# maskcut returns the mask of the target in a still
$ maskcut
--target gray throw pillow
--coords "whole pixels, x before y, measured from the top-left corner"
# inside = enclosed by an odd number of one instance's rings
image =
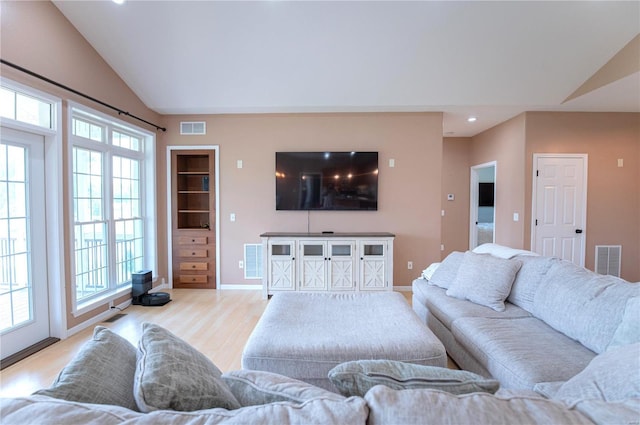
[[[449,287],[455,279],[464,257],[464,252],[454,251],[449,254],[436,269],[431,276],[428,283],[435,285],[444,289],[448,289]]]
[[[455,370],[433,366],[420,365],[390,360],[358,360],[340,364],[329,371],[328,376],[330,380],[345,397],[358,396],[362,397],[372,388],[377,385],[383,385],[396,390],[426,388],[444,391],[454,394],[462,394],[474,392],[482,392],[495,393],[499,388],[499,382],[467,371]]]
[[[611,402],[621,401],[634,398],[640,398],[640,343],[636,343],[613,348],[595,357],[584,370],[565,382],[553,396],[553,399],[560,400],[568,404],[574,404],[580,401],[593,399]]]
[[[509,295],[516,275],[522,265],[521,260],[511,259],[502,259],[486,254],[476,254],[467,250],[454,281],[446,292],[448,296],[467,300],[493,309],[500,312],[506,309],[504,302]]]
[[[627,301],[622,319],[615,332],[607,348],[608,349],[618,346],[640,342],[640,297],[632,297]]]
[[[187,343],[162,327],[149,323],[144,323],[142,336],[139,343],[137,368],[135,372],[134,397],[141,412],[160,410],[192,411],[220,407],[228,409],[236,409],[241,406],[221,378],[221,372],[210,360]]]
[[[133,394],[133,386],[136,363],[136,349],[130,342],[103,326],[98,326],[94,328],[93,338],[84,344],[80,350],[75,356],[62,370],[49,388],[39,390],[34,393],[64,400],[87,403],[115,405],[138,411]]]
[[[223,381],[227,384],[231,391],[242,406],[259,405],[282,401],[298,403],[302,403],[308,400],[321,398],[335,400],[345,400],[342,396],[302,381],[271,372],[252,370],[238,370],[225,373],[222,376]]]

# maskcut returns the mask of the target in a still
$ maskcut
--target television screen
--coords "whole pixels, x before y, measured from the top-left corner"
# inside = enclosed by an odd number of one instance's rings
[[[378,190],[378,152],[276,152],[276,210],[377,210]]]
[[[479,183],[479,192],[478,190],[479,197],[478,201],[480,207],[494,207],[494,183]]]

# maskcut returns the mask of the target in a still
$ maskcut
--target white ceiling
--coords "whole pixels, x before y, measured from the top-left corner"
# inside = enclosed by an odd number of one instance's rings
[[[109,1],[53,1],[69,20],[150,109],[165,114],[408,111],[444,111],[443,134],[450,136],[472,136],[520,113],[530,110],[640,112],[640,71],[563,104],[566,99],[640,33],[640,1],[495,2],[431,1],[255,1],[126,1],[122,6]],[[470,114],[479,117],[475,124],[465,121]]]

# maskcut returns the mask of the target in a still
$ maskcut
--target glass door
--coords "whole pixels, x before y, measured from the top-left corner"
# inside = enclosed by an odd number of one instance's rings
[[[2,127],[2,137],[0,141],[0,352],[3,359],[49,337],[49,322],[46,251],[45,198],[44,183],[44,137]]]

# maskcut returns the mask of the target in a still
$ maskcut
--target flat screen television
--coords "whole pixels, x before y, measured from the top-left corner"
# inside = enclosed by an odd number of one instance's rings
[[[327,210],[376,211],[378,202],[378,152],[276,152],[276,210]]]
[[[494,183],[479,183],[479,189],[478,193],[479,197],[478,201],[480,207],[494,207]]]

